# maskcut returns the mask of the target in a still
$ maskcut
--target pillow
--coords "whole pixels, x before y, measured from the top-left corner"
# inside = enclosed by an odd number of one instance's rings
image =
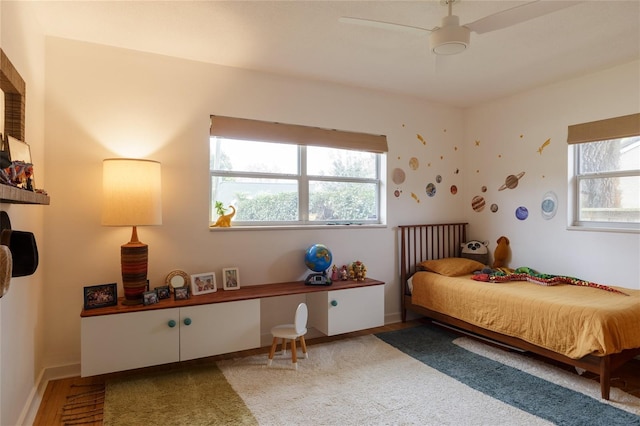
[[[452,277],[466,275],[473,273],[475,271],[484,269],[484,265],[481,263],[471,259],[450,257],[452,258],[445,258],[441,259],[424,261],[418,264],[418,269],[430,271],[446,276]]]

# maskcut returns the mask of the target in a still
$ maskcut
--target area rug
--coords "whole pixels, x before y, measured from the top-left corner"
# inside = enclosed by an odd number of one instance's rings
[[[640,425],[640,399],[613,388],[610,402],[599,399],[599,383],[519,355],[511,354],[430,326],[422,326],[393,332],[345,339],[309,346],[309,359],[299,358],[297,371],[292,368],[289,354],[276,356],[271,368],[266,367],[266,354],[217,362],[217,366],[182,369],[159,375],[135,376],[107,384],[104,425],[131,425],[144,424],[167,425],[234,425],[238,424],[281,425],[540,425],[556,424],[577,425]]]
[[[215,364],[172,369],[163,372],[139,373],[106,381],[103,420],[104,426],[148,426],[183,425],[187,426],[212,425],[257,425],[256,420],[237,393],[233,390],[219,369]]]

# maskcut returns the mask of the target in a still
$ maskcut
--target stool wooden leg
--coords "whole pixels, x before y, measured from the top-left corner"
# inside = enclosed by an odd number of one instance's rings
[[[284,338],[282,338],[282,345],[281,343],[282,353],[284,355],[286,355],[286,339]]]
[[[297,368],[297,356],[296,339],[294,338],[292,339],[291,340],[291,345],[292,361],[294,368],[298,369]]]
[[[268,361],[268,366],[271,366],[273,358],[274,358],[275,351],[277,344],[277,339],[278,338],[274,337],[272,343],[269,354]]]
[[[300,336],[300,341],[302,349],[303,352],[306,359],[308,359],[308,354],[306,346],[306,344],[304,336]]]

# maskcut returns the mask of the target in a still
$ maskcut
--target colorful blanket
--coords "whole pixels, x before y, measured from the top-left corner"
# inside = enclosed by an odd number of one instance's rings
[[[572,277],[559,275],[553,275],[540,273],[529,267],[520,267],[512,271],[502,268],[497,270],[493,270],[489,273],[481,273],[473,275],[471,278],[477,281],[500,283],[511,281],[526,281],[545,286],[552,286],[560,284],[566,284],[596,288],[628,296],[628,294],[612,287],[587,281]]]

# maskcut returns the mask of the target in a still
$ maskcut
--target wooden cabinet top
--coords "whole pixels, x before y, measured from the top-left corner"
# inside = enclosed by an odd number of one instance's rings
[[[164,309],[246,300],[325,291],[331,291],[378,285],[384,285],[384,282],[367,277],[364,281],[336,281],[327,286],[313,285],[305,285],[303,281],[287,282],[248,286],[235,290],[227,290],[219,289],[215,292],[196,296],[192,295],[187,300],[162,299],[157,304],[149,305],[135,305],[131,306],[122,304],[123,297],[119,299],[118,305],[107,307],[86,310],[82,310],[81,317],[86,317]]]

